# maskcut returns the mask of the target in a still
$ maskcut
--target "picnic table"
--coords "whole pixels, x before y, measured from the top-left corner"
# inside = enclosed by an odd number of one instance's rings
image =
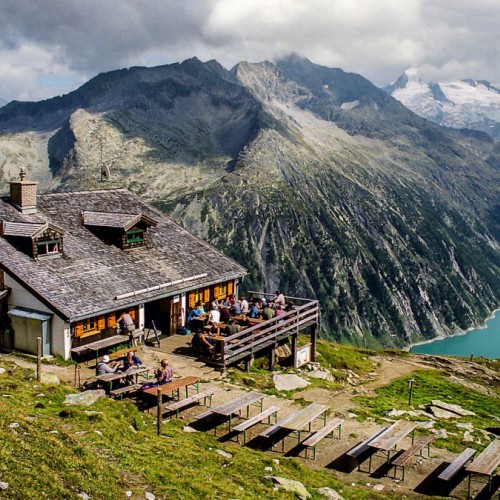
[[[96,376],[96,379],[102,382],[109,383],[109,389],[111,392],[113,382],[132,376],[135,376],[136,380],[136,384],[139,374],[147,373],[150,369],[146,367],[137,366],[137,367],[134,366],[125,371],[111,373],[107,373],[102,375]]]
[[[96,354],[96,366],[98,361],[99,355],[99,350],[100,350],[120,344],[129,342],[129,335],[114,335],[114,336],[77,347],[71,349],[71,352],[77,354],[82,354],[88,351],[95,352]]]
[[[201,380],[199,377],[191,376],[181,378],[172,380],[171,382],[157,386],[152,387],[143,391],[143,394],[147,394],[156,397],[158,393],[159,388],[162,396],[170,394],[171,393],[173,398],[180,399],[180,390],[185,388],[186,398],[187,398],[189,394],[189,387],[194,386],[197,394],[199,391],[199,381]]]
[[[250,406],[255,405],[259,406],[262,412],[263,401],[264,395],[257,392],[251,391],[227,402],[217,406],[201,414],[196,417],[197,420],[213,415],[224,416],[229,418],[229,430],[231,433],[232,425],[232,415],[236,413],[241,413],[242,410],[246,408],[246,418],[249,418],[249,414]]]
[[[488,479],[488,491],[491,492],[493,473],[494,475],[495,470],[500,464],[500,440],[496,440],[491,442],[475,460],[465,468],[469,475],[468,482],[468,499],[470,496],[470,490],[471,476],[474,474],[481,476],[486,476]]]
[[[390,464],[391,452],[392,451],[396,450],[397,446],[408,434],[412,433],[412,446],[414,441],[414,433],[415,429],[418,425],[417,423],[403,420],[398,420],[375,438],[368,443],[369,447],[374,448],[378,452],[380,451],[387,455],[387,463]],[[370,454],[369,465],[369,472],[371,472],[371,463],[372,457]]]
[[[323,425],[325,425],[327,413],[329,406],[316,403],[313,403],[308,406],[300,410],[293,412],[275,424],[263,434],[268,437],[282,429],[292,431],[292,433],[296,433],[298,438],[298,443],[300,445],[302,433],[307,425],[307,432],[311,432],[312,422],[317,418],[323,418]],[[281,444],[284,452],[284,437]]]

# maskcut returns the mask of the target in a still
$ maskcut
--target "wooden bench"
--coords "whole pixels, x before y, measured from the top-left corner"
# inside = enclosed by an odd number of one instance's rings
[[[109,354],[109,358],[111,359],[115,359],[120,357],[124,357],[130,352],[135,352],[140,348],[136,347],[129,347],[131,348],[122,349]]]
[[[379,431],[378,431],[373,435],[369,437],[347,452],[346,455],[353,458],[357,458],[369,449],[369,443],[386,431],[389,428],[387,427]]]
[[[234,431],[238,433],[238,443],[239,441],[239,434],[243,432],[243,444],[246,445],[246,431],[258,423],[259,423],[267,417],[270,424],[271,415],[274,415],[276,423],[277,417],[277,413],[279,408],[276,406],[271,406],[271,407],[261,412],[249,419],[238,425],[233,428]]]
[[[206,407],[210,407],[211,405],[213,393],[212,391],[207,391],[205,392],[198,393],[184,399],[175,402],[165,407],[168,412],[176,411],[176,418],[179,414],[179,411],[194,403],[199,403],[203,398],[203,405]],[[207,399],[209,403],[207,406]]]
[[[304,440],[302,444],[306,449],[306,453],[305,458],[308,459],[308,452],[309,448],[313,448],[313,455],[312,459],[315,460],[316,456],[316,447],[319,442],[324,438],[328,436],[333,437],[333,433],[335,429],[338,429],[338,436],[341,440],[341,430],[342,424],[344,420],[339,418],[335,418],[329,422],[322,428]]]
[[[430,443],[434,440],[434,436],[425,436],[417,439],[411,447],[405,451],[390,463],[395,467],[394,478],[396,478],[398,466],[402,469],[402,481],[404,481],[405,475],[405,467],[412,458],[418,453],[423,457],[423,451],[425,447],[427,447],[428,453],[428,459],[430,456]]]
[[[472,460],[477,451],[471,448],[466,448],[459,456],[442,471],[438,478],[444,481],[450,481],[455,475],[461,471],[469,460]]]
[[[123,396],[123,395],[135,392],[141,388],[143,386],[140,384],[133,384],[135,385],[124,386],[110,391],[110,395],[116,397],[116,396],[120,396],[120,400]]]

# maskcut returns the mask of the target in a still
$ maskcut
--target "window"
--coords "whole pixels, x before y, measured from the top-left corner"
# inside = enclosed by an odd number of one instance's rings
[[[131,231],[127,231],[126,234],[126,243],[131,243],[144,242],[144,230],[133,230]]]
[[[52,240],[50,241],[37,242],[37,255],[40,257],[51,255],[59,254],[59,240]]]

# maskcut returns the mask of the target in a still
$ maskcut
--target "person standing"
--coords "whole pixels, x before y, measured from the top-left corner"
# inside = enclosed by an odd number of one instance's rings
[[[117,320],[117,324],[118,323],[122,322],[124,331],[129,333],[131,345],[135,347],[137,346],[137,342],[134,336],[135,329],[135,325],[133,320],[131,316],[128,312],[124,311]]]

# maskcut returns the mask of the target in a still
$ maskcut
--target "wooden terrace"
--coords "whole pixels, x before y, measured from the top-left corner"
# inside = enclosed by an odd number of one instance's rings
[[[317,335],[319,324],[319,305],[317,300],[311,300],[293,297],[284,297],[288,301],[292,301],[295,305],[294,310],[268,320],[262,321],[235,334],[225,337],[219,337],[216,356],[209,363],[223,371],[228,367],[243,361],[248,371],[256,355],[263,355],[267,352],[269,359],[269,368],[273,368],[275,364],[275,349],[291,338],[293,365],[296,366],[297,358],[297,337],[299,333],[304,332],[308,329],[310,333],[311,350],[310,361],[315,361],[315,355]],[[256,299],[264,296],[272,299],[273,295],[250,291],[249,295]]]

